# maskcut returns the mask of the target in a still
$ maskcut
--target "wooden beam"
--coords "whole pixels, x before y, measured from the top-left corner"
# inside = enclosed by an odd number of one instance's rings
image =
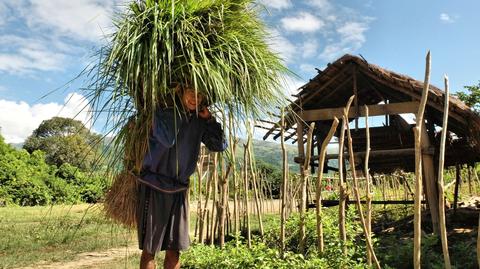
[[[293,102],[290,106],[293,112],[288,113],[285,118],[287,122],[285,128],[287,131],[293,124],[294,120],[292,120],[295,116],[294,114],[299,110],[298,107],[303,108],[303,104],[321,93],[326,88],[335,81],[348,70],[351,68],[351,64],[346,64],[342,69],[338,71],[338,73],[323,84],[318,89],[314,89],[315,93],[311,94],[305,98],[300,97],[303,96],[305,89],[300,93],[298,99]],[[275,130],[272,129],[264,135],[263,140],[266,140],[271,133]],[[311,82],[307,83],[310,84]],[[288,140],[288,138],[285,139]]]
[[[370,151],[370,157],[380,157],[385,156],[383,157],[402,156],[414,156],[415,150],[414,148],[408,148],[407,149],[403,149],[381,150],[376,150]],[[428,147],[430,148],[425,148],[422,150],[422,154],[432,156],[434,153],[435,148],[433,147]],[[366,152],[362,152],[358,152],[354,153],[355,158],[360,158],[366,156]],[[327,160],[332,159],[336,159],[338,158],[338,154],[327,154],[326,157]],[[301,157],[295,157],[294,160],[297,163],[301,163],[304,159]],[[312,159],[318,159],[318,156],[312,156]],[[349,157],[349,155],[345,153],[345,157]]]
[[[374,116],[390,114],[416,113],[418,109],[419,102],[414,101],[412,102],[407,102],[386,104],[374,105],[368,105],[369,112],[369,116]],[[321,109],[307,110],[303,111],[302,115],[302,119],[305,121],[332,120],[335,116],[338,118],[342,116],[344,108],[340,107],[338,108],[327,108]],[[359,116],[365,116],[365,108],[361,107],[359,110]],[[356,114],[356,111],[349,111],[349,118],[355,118]]]
[[[365,75],[383,85],[387,87],[401,92],[412,97],[413,99],[420,100],[421,96],[417,93],[412,90],[409,90],[401,86],[395,85],[393,83],[389,83],[383,79],[374,74],[372,74],[370,70],[360,67],[361,73]],[[454,113],[449,113],[449,117],[450,116],[454,119],[465,125],[469,125],[468,124],[467,120],[462,117],[461,115]],[[443,110],[443,106],[434,102],[429,102],[429,106],[433,107],[436,111],[442,112]]]

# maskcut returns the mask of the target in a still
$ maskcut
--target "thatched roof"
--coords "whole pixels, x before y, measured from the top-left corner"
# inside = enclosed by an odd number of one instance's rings
[[[378,104],[382,102],[387,103],[396,103],[414,101],[420,101],[423,89],[423,81],[419,81],[407,76],[390,71],[368,62],[362,58],[347,54],[327,66],[325,70],[321,71],[311,80],[300,88],[295,100],[289,107],[292,111],[285,118],[290,120],[287,126],[287,132],[292,133],[286,137],[294,142],[297,140],[295,132],[295,114],[303,110],[344,107],[349,99],[354,93],[354,80],[356,84],[358,100],[358,106]],[[473,112],[468,106],[454,96],[450,96],[448,130],[455,134],[456,142],[452,142],[450,148],[468,152],[475,157],[471,160],[464,160],[469,162],[474,160],[480,151],[480,117]],[[381,132],[391,132],[389,135],[383,134],[381,141],[374,141],[379,149],[406,148],[405,142],[410,141],[413,135],[411,127],[401,116],[391,115],[389,119],[390,123]],[[435,126],[442,126],[444,92],[431,84],[429,91],[425,115],[432,144],[436,145],[435,132]],[[272,134],[275,140],[281,134],[276,123],[267,133],[263,139],[267,139]],[[318,121],[317,125],[321,130],[329,127],[331,121]],[[405,133],[405,138],[397,141],[397,135]],[[361,149],[361,145],[358,140],[354,147]],[[374,150],[375,143],[371,145]],[[392,132],[397,134],[392,136]],[[399,141],[401,145],[397,145]]]

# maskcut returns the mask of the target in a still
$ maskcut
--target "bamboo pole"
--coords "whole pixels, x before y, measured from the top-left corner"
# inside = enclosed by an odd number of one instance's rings
[[[248,155],[250,167],[251,177],[253,183],[254,197],[255,204],[258,215],[258,216],[260,235],[263,236],[264,232],[263,222],[262,220],[262,216],[259,199],[260,199],[257,186],[256,166],[255,165],[253,156],[252,151],[252,131],[250,127],[250,122],[247,129],[249,138],[248,141],[249,141],[248,146]]]
[[[210,190],[211,182],[213,179],[213,174],[210,174],[210,176],[207,181],[206,179],[205,186],[205,202],[203,207],[201,210],[201,218],[199,230],[199,243],[203,243],[204,241],[205,236],[205,232],[208,231],[208,222],[207,224],[206,219],[208,216],[207,210],[207,206],[210,196]],[[210,169],[210,156],[209,154],[207,161],[208,164],[206,174],[208,174]]]
[[[375,264],[376,268],[380,269],[381,267],[377,258],[374,251],[372,242],[370,237],[369,232],[366,226],[365,220],[362,208],[360,201],[360,197],[358,185],[358,180],[356,176],[355,160],[354,159],[353,144],[350,129],[347,123],[347,132],[348,142],[349,158],[351,171],[353,179],[353,185],[354,193],[356,197],[356,201],[357,209],[359,213],[361,223],[364,234],[366,239],[367,247]],[[343,116],[344,121],[348,121],[347,114]]]
[[[212,199],[211,216],[210,221],[211,219],[210,225],[211,223],[210,230],[210,245],[214,244],[215,231],[216,215],[215,216],[216,208],[216,196],[217,190],[218,172],[217,168],[218,162],[218,154],[216,151],[214,154],[213,175],[213,179],[212,186],[213,184],[212,191]]]
[[[461,168],[460,164],[456,164],[456,177],[454,193],[454,202],[453,207],[455,214],[456,212],[458,200],[458,195],[460,183],[462,179],[461,178]]]
[[[347,251],[345,241],[346,243],[346,227],[345,229],[346,201],[347,191],[346,184],[344,180],[343,165],[343,157],[344,145],[345,133],[346,125],[348,125],[348,117],[342,118],[342,124],[339,143],[338,165],[339,167],[339,193],[340,191],[339,200],[339,231],[340,239],[343,244],[343,251],[345,255]],[[344,115],[348,115],[350,107],[352,103],[354,96],[351,96],[347,103],[346,107],[344,109]]]
[[[248,195],[248,158],[247,160],[248,154],[248,146],[250,137],[248,137],[247,144],[244,145],[244,168],[243,166],[244,172],[244,190],[245,208],[245,212],[247,231],[247,237],[248,247],[251,248],[251,228],[250,223]]]
[[[480,269],[480,214],[479,216],[479,220],[477,228],[477,243],[476,247],[477,253],[477,262]]]
[[[228,207],[229,209],[228,196],[228,180],[230,173],[232,169],[232,164],[230,163],[226,170],[224,174],[223,172],[221,184],[222,185],[221,190],[222,198],[221,196],[221,201],[220,210],[221,208],[220,216],[219,231],[220,247],[223,248],[225,241],[225,223],[227,215],[226,216]]]
[[[366,186],[366,220],[367,236],[371,239],[371,233],[372,211],[372,193],[370,188],[371,186],[369,167],[370,143],[370,134],[368,121],[369,119],[369,110],[367,105],[365,105],[365,119],[366,141],[366,153],[364,162],[365,168],[364,170]],[[367,248],[367,263],[370,267],[372,263],[372,255],[371,251]]]
[[[236,236],[239,232],[239,212],[238,189],[239,187],[237,175],[236,156],[235,157],[236,151],[236,146],[238,142],[235,138],[234,130],[233,125],[233,114],[229,113],[229,142],[231,153],[231,162],[233,166],[233,183],[234,187],[233,190],[234,206],[233,210],[234,220],[234,231]]]
[[[322,184],[324,164],[327,150],[327,147],[335,132],[340,121],[335,117],[334,118],[331,127],[326,137],[322,143],[319,155],[319,164],[317,176],[316,199],[316,217],[317,239],[317,244],[318,251],[321,255],[324,250],[323,230],[322,215]]]
[[[309,174],[309,169],[311,154],[311,147],[312,141],[313,131],[315,127],[315,122],[311,122],[307,135],[307,149],[303,165],[301,169],[303,170],[301,173],[302,176],[301,181],[301,190],[300,221],[300,230],[299,247],[300,253],[304,254],[306,239],[305,220],[307,197],[307,181]]]
[[[199,240],[199,231],[198,231],[200,224],[202,213],[201,214],[202,209],[201,204],[202,206],[202,198],[201,191],[203,174],[204,156],[204,149],[203,146],[200,150],[200,156],[199,160],[196,165],[196,170],[198,177],[198,184],[197,182],[198,187],[197,208],[197,218],[195,226],[194,238],[196,238],[198,242]]]
[[[416,127],[414,127],[415,147],[415,172],[416,176],[415,193],[414,218],[414,242],[413,263],[415,269],[421,268],[421,206],[422,184],[422,166],[421,159],[422,161],[421,142],[422,128],[424,124],[424,112],[428,96],[430,75],[430,66],[431,62],[429,50],[426,57],[426,65],[424,85],[421,99],[418,112],[416,116]]]
[[[439,159],[438,174],[438,178],[439,200],[439,205],[440,235],[442,244],[442,248],[444,259],[444,264],[446,269],[450,269],[451,265],[449,253],[448,249],[447,232],[446,228],[445,209],[444,181],[443,176],[444,161],[445,151],[445,146],[447,131],[448,123],[449,101],[449,91],[448,78],[446,75],[444,78],[445,86],[445,90],[444,111],[440,147]]]

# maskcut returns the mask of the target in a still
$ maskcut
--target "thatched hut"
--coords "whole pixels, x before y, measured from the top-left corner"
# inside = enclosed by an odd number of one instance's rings
[[[356,95],[349,114],[349,121],[356,121],[352,131],[353,146],[358,170],[362,170],[364,153],[366,149],[365,130],[360,128],[358,118],[364,116],[364,105],[369,106],[370,116],[385,116],[384,125],[370,128],[371,140],[371,149],[369,165],[371,173],[389,173],[395,170],[415,171],[415,157],[413,125],[402,114],[409,114],[413,116],[417,113],[423,89],[423,82],[385,69],[370,63],[362,58],[350,55],[344,55],[321,71],[311,80],[300,88],[295,100],[289,107],[292,112],[286,115],[287,122],[286,129],[288,134],[285,138],[293,143],[299,142],[299,155],[302,155],[305,136],[310,122],[315,122],[314,139],[312,155],[318,154],[320,146],[328,131],[334,116],[340,118],[350,96]],[[480,160],[480,117],[461,101],[453,96],[450,96],[448,128],[450,134],[446,150],[445,167],[460,164],[471,164]],[[433,223],[437,223],[438,214],[437,170],[440,137],[438,131],[442,124],[444,92],[434,86],[430,86],[426,107],[422,147],[423,170],[426,195],[431,210]],[[280,135],[279,124],[274,124],[263,138],[272,136],[276,140]],[[313,170],[318,164],[314,156],[310,164]],[[303,122],[301,128],[297,128],[297,114]],[[328,154],[326,159],[336,159],[338,154]],[[303,162],[303,156],[297,156],[296,162]],[[336,168],[326,166],[323,171]],[[298,142],[298,133],[302,138]]]

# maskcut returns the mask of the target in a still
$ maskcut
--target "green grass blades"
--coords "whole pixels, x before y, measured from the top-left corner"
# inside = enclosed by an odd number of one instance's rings
[[[121,152],[129,134],[144,143],[137,147],[132,147],[137,156],[143,156],[147,143],[147,138],[155,111],[160,106],[182,107],[174,103],[175,88],[179,85],[187,85],[194,88],[200,93],[218,110],[233,114],[236,122],[253,117],[257,118],[278,106],[285,105],[286,99],[282,88],[285,77],[293,75],[283,64],[281,58],[269,48],[268,43],[270,36],[260,16],[262,8],[252,0],[210,0],[206,1],[188,0],[133,1],[123,13],[118,15],[114,22],[115,28],[113,34],[95,56],[95,61],[85,72],[88,76],[89,82],[85,91],[98,120],[102,114],[109,119],[105,125],[105,132],[116,135],[108,153],[116,157],[115,163],[123,156]],[[134,128],[122,128],[134,114],[138,123]]]

